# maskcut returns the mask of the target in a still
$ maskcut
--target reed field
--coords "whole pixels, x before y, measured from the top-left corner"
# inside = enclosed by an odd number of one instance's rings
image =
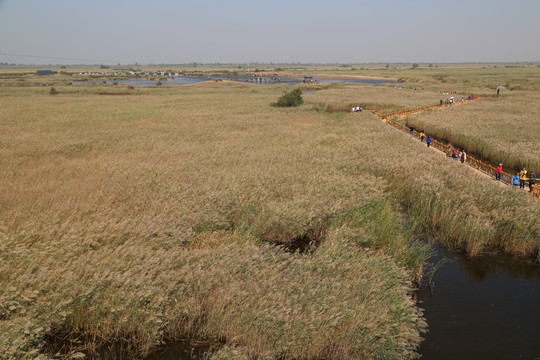
[[[49,95],[49,87],[0,89],[0,359],[68,358],[79,352],[104,358],[144,358],[163,343],[186,339],[207,340],[218,347],[213,359],[265,358],[270,359],[413,359],[427,325],[411,294],[421,278],[430,249],[417,238],[425,235],[475,256],[487,247],[540,260],[540,210],[538,200],[523,192],[503,187],[471,169],[448,159],[380,121],[369,112],[355,113],[335,112],[358,103],[387,112],[430,105],[439,98],[434,86],[420,91],[408,87],[357,85],[314,85],[303,106],[285,109],[269,106],[289,87],[212,83],[173,87],[71,86],[56,84],[59,95]],[[488,101],[471,104],[473,115]],[[494,134],[498,141],[506,141],[502,134]],[[97,95],[101,92],[127,95]]]
[[[390,76],[399,77],[405,81],[393,86],[385,85],[369,89],[361,87],[345,95],[337,94],[339,90],[319,92],[313,98],[316,108],[328,111],[346,111],[355,105],[384,114],[435,105],[454,95],[459,106],[461,97],[467,98],[469,94],[475,95],[479,101],[468,103],[464,107],[454,106],[437,110],[430,110],[403,120],[404,125],[414,124],[417,130],[423,130],[434,138],[460,148],[493,165],[503,163],[505,171],[510,173],[524,167],[538,172],[540,168],[540,110],[539,106],[540,86],[540,67],[531,64],[525,65],[491,65],[482,66],[448,65],[440,68],[432,67],[406,70],[397,68],[386,69]],[[498,84],[505,86],[497,97],[495,88]],[[381,70],[370,69],[370,73],[381,75]],[[451,91],[458,94],[446,94]]]
[[[503,91],[500,97],[481,98],[477,101],[469,103],[464,106],[454,106],[443,111],[430,111],[407,119],[407,123],[414,123],[417,129],[422,129],[432,136],[475,154],[488,161],[492,164],[502,163],[507,172],[511,173],[524,167],[538,172],[540,168],[540,143],[539,139],[540,127],[540,92],[520,91]]]

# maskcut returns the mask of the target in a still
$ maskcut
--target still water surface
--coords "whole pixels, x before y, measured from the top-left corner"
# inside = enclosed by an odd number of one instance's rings
[[[421,344],[420,351],[423,359],[540,359],[540,266],[532,263],[525,259],[516,259],[506,255],[496,254],[489,254],[474,258],[454,253],[440,246],[436,246],[436,254],[429,260],[432,264],[446,257],[451,260],[436,271],[433,278],[434,282],[433,289],[426,284],[417,291],[419,306],[424,309],[430,332],[424,335],[425,341]]]

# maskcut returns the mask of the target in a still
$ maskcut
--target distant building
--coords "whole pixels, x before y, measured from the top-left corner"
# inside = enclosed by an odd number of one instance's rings
[[[40,75],[47,75],[52,74],[52,70],[37,70],[37,74]]]

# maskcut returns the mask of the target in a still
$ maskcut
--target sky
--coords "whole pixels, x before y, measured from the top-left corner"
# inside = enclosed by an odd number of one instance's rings
[[[117,64],[252,63],[415,63],[492,62],[540,62],[540,0],[454,0],[450,1],[426,0],[271,0],[0,0],[0,62],[27,64]]]

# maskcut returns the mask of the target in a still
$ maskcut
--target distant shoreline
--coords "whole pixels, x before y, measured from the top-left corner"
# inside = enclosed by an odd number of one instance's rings
[[[344,75],[346,76],[330,75],[311,75],[315,78],[328,79],[328,78],[333,79],[355,80],[366,80],[387,81],[392,81],[396,82],[400,79],[394,78],[380,77],[366,76]],[[292,75],[295,76],[305,76],[303,75]]]

